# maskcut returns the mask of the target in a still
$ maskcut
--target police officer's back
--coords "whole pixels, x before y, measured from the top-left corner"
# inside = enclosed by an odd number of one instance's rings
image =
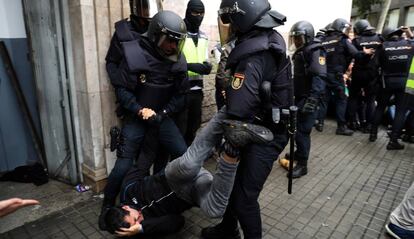
[[[403,112],[405,110],[404,103],[404,91],[409,69],[409,65],[414,54],[414,46],[413,41],[402,37],[403,29],[397,28],[385,28],[382,34],[385,40],[379,51],[379,61],[382,71],[380,93],[378,99],[378,103],[374,118],[373,126],[371,130],[369,140],[373,143],[377,138],[378,125],[380,124],[385,107],[387,106],[392,95],[395,95],[396,114],[392,126],[393,129],[386,149],[393,150],[403,149],[404,145],[400,144],[398,141],[399,134],[403,124],[405,116]]]
[[[352,71],[352,80],[349,91],[348,111],[352,129],[357,129],[361,123],[362,131],[369,132],[367,131],[371,124],[375,107],[375,98],[378,88],[379,67],[377,54],[371,55],[357,55],[354,60],[354,65]],[[367,49],[373,49],[374,53],[382,44],[383,40],[381,36],[375,32],[375,28],[371,26],[367,20],[361,19],[354,24],[354,33],[356,36],[352,41],[353,45],[360,51]],[[360,123],[357,120],[356,113],[360,107],[362,95],[362,91],[365,105],[365,111],[359,118]]]

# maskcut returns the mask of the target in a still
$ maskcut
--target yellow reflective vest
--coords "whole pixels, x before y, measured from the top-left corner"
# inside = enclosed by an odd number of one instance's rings
[[[186,39],[182,51],[186,57],[187,63],[203,63],[203,62],[208,60],[208,39],[206,35],[204,33],[200,32],[199,34],[197,47],[195,45],[193,39],[189,36],[188,35]],[[199,79],[202,77],[199,74],[191,71],[187,71],[190,79]]]
[[[409,75],[406,84],[405,92],[411,95],[414,95],[414,57],[411,62],[411,65],[409,71]]]

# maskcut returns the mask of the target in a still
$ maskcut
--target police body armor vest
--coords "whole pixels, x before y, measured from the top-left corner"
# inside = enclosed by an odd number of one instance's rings
[[[197,47],[194,43],[193,39],[189,36],[188,35],[186,39],[182,51],[186,58],[188,64],[189,63],[204,63],[202,62],[209,60],[205,57],[207,57],[208,43],[208,38],[203,32],[199,31]],[[202,88],[203,88],[203,76],[197,73],[190,71],[188,71],[188,77],[190,81],[190,87],[198,86]]]
[[[142,47],[144,39],[140,38],[133,38],[127,20],[121,20],[115,24],[116,32],[118,38],[121,44],[127,65],[128,69],[128,76],[125,78],[122,86],[135,93],[137,98],[137,102],[143,107],[152,109],[159,112],[170,100],[177,89],[176,83],[177,76],[185,72],[186,66],[185,59],[181,56],[178,62],[174,63],[169,63],[161,59],[159,59]]]
[[[327,71],[330,73],[343,73],[346,71],[347,67],[347,60],[345,54],[345,47],[343,41],[346,40],[346,39],[342,33],[338,33],[334,32],[328,34],[323,41],[322,44],[325,49],[327,54],[326,59]]]
[[[372,33],[374,34],[367,34],[356,37],[353,41],[354,46],[360,51],[362,51],[364,47],[368,49],[371,48],[376,50],[377,49],[382,46],[382,39],[378,34]],[[369,54],[367,56],[361,59],[355,59],[355,63],[354,66],[353,71],[357,71],[359,70],[363,71],[368,70],[374,70],[376,71],[378,67],[378,58],[376,57],[372,58]]]
[[[314,42],[303,48],[303,49],[296,52],[295,53],[292,58],[294,63],[294,87],[295,85],[294,93],[296,98],[299,99],[303,97],[307,97],[312,87],[312,79],[314,75],[324,76],[326,75],[325,52],[322,46],[319,42]]]
[[[413,54],[414,49],[412,44],[406,40],[403,39],[395,41],[386,41],[383,43],[384,55],[384,62],[382,62],[382,68],[385,84],[387,88],[401,88],[405,86],[405,82],[408,74],[409,67]]]
[[[231,69],[233,75],[235,69],[241,60],[257,52],[266,51],[268,50],[272,52],[272,55],[278,64],[276,68],[274,65],[265,66],[267,67],[265,78],[263,81],[268,81],[271,85],[271,107],[282,109],[283,108],[287,108],[293,105],[293,83],[291,75],[291,65],[289,57],[286,54],[286,46],[283,38],[275,29],[270,31],[262,32],[261,33],[243,41],[232,50],[228,58],[226,68]],[[264,104],[263,107],[267,107]],[[261,110],[267,110],[266,108]]]

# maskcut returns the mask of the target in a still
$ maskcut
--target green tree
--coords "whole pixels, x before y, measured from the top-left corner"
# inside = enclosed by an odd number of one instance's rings
[[[368,13],[370,13],[371,9],[371,5],[372,6],[376,4],[382,4],[384,0],[353,0],[353,6],[357,8],[358,10],[359,15],[363,16],[364,15]]]

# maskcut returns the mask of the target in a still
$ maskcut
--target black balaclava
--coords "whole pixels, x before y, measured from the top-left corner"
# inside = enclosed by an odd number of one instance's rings
[[[192,11],[201,12],[205,13],[204,3],[200,0],[190,0],[187,5],[186,14],[184,21],[185,21],[187,28],[188,31],[192,33],[198,33],[199,29],[200,26],[203,19],[203,16],[192,16],[191,13]]]

